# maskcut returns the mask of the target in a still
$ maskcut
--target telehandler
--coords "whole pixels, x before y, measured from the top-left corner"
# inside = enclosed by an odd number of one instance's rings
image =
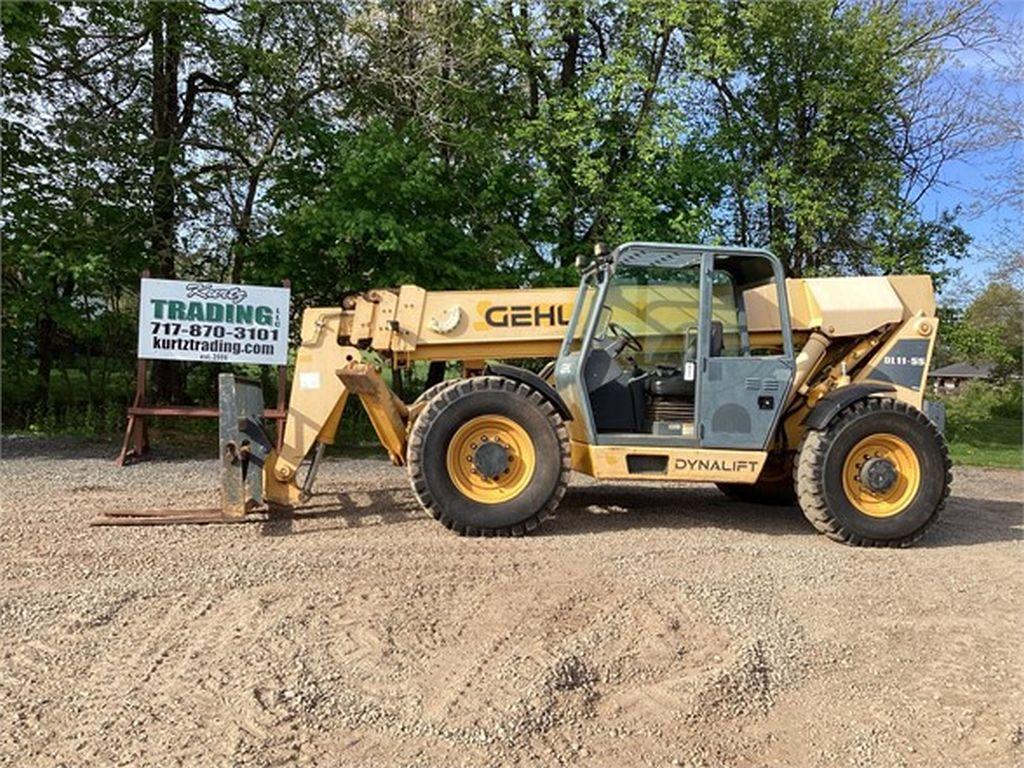
[[[275,449],[261,427],[262,397],[254,384],[227,374],[221,377],[222,514],[241,517],[256,505],[293,508],[308,501],[325,445],[333,443],[348,395],[358,395],[393,463],[407,466],[413,491],[424,508],[451,530],[467,535],[521,535],[533,529],[563,498],[570,469],[602,479],[712,482],[738,500],[799,504],[813,526],[832,539],[854,545],[905,546],[917,539],[934,521],[948,494],[951,465],[937,416],[924,401],[925,380],[937,332],[934,294],[927,275],[786,279],[779,260],[764,249],[630,242],[611,251],[599,245],[591,262],[582,264],[579,288],[430,292],[411,285],[352,297],[340,307],[305,309],[281,451]],[[440,382],[407,406],[387,385],[370,353],[398,370],[419,361],[462,361],[464,378]],[[538,373],[487,359],[548,358],[554,361]]]

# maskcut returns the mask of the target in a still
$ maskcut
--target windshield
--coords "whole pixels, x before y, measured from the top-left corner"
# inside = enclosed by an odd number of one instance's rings
[[[679,365],[688,346],[695,348],[699,318],[700,294],[700,262],[696,260],[682,266],[665,266],[646,264],[619,264],[611,280],[602,311],[602,317],[595,333],[595,338],[633,336],[639,341],[643,350],[630,352],[640,365]]]

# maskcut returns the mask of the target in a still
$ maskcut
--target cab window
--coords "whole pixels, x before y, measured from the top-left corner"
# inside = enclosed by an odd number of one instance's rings
[[[776,355],[783,353],[781,334],[751,334],[748,323],[745,301],[750,292],[759,289],[773,301],[777,301],[774,272],[770,260],[756,255],[730,256],[715,256],[712,282],[710,355],[714,357],[738,357]]]

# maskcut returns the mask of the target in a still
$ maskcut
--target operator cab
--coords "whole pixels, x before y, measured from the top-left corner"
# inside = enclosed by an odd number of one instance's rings
[[[635,243],[624,245],[585,268],[577,303],[556,368],[556,385],[573,412],[573,439],[598,444],[762,448],[780,413],[794,369],[783,275],[778,261],[767,252],[744,249]],[[769,301],[782,308],[778,331],[752,333],[746,321],[745,295],[756,288],[763,297],[767,286]]]

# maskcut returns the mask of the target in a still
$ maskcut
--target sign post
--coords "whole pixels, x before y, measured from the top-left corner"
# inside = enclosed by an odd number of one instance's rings
[[[264,410],[264,418],[277,422],[276,446],[281,447],[286,413],[288,326],[290,303],[290,281],[283,281],[282,288],[152,279],[146,270],[142,275],[140,291],[136,393],[128,412],[128,420],[121,451],[115,463],[123,467],[131,458],[143,458],[149,447],[146,416],[168,416],[217,418],[219,408],[175,405],[154,406],[147,403],[147,361],[151,359],[224,363],[248,363],[278,366],[278,395],[276,408]]]

